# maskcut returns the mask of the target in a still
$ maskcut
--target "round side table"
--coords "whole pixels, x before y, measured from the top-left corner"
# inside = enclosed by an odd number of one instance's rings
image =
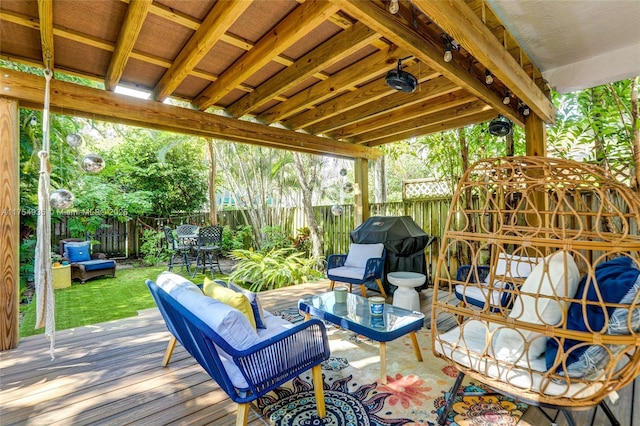
[[[421,286],[426,280],[426,276],[423,274],[412,272],[397,271],[399,272],[394,272],[388,273],[387,278],[390,283],[395,285],[398,287],[393,294],[393,305],[414,311],[420,312],[420,305],[419,294],[414,288]]]

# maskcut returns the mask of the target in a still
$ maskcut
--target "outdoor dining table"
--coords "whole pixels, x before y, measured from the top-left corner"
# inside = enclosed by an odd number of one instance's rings
[[[380,375],[382,383],[387,383],[386,372],[386,343],[409,333],[417,360],[422,363],[422,356],[415,332],[421,329],[424,324],[424,314],[388,304],[384,304],[382,315],[371,314],[368,299],[357,294],[347,293],[346,303],[336,303],[335,292],[331,291],[325,293],[300,299],[298,303],[299,310],[305,313],[305,319],[309,319],[311,315],[327,321],[347,330],[355,332],[373,340],[379,342],[380,360]]]

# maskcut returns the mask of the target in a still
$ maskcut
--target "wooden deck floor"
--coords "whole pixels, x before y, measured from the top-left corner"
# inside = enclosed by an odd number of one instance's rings
[[[59,331],[56,335],[56,358],[52,362],[48,354],[49,342],[42,336],[34,336],[22,339],[18,348],[0,353],[0,425],[74,425],[97,424],[120,425],[234,425],[236,404],[231,401],[185,351],[178,345],[171,362],[167,368],[160,367],[169,334],[156,308],[140,312],[136,317],[74,329]],[[301,296],[327,291],[327,283],[309,284],[261,293],[261,303],[270,311],[295,306]],[[640,426],[640,384],[638,379],[620,393],[620,402],[612,407],[622,425]],[[520,424],[536,426],[550,424],[535,409],[530,409]],[[425,290],[421,297],[422,311],[429,315],[431,290]],[[591,412],[576,412],[576,424],[590,424]],[[249,425],[263,425],[267,424],[256,412],[250,411]],[[609,424],[599,413],[594,425]],[[557,425],[566,425],[566,421],[561,417]]]

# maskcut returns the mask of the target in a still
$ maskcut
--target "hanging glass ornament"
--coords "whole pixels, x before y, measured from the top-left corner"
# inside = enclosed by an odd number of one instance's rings
[[[81,167],[85,172],[95,174],[101,171],[105,168],[106,164],[102,157],[96,154],[91,153],[85,155],[82,159],[81,163]]]
[[[83,140],[82,136],[76,133],[72,133],[66,136],[66,141],[69,146],[73,148],[78,147],[83,144]]]
[[[347,169],[345,168],[341,168],[339,174],[340,172],[340,176],[346,176],[347,174]]]
[[[343,214],[344,210],[343,206],[339,205],[336,204],[331,207],[331,213],[335,216],[340,216]]]
[[[344,184],[343,187],[344,192],[349,193],[353,192],[353,184],[349,182],[348,182]]]
[[[75,198],[73,194],[69,191],[65,189],[60,189],[53,191],[50,195],[50,204],[52,208],[59,210],[64,210],[72,206],[74,202]]]

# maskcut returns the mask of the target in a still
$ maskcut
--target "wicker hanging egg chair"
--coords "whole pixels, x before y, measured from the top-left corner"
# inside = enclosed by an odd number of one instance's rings
[[[638,231],[640,220],[640,200],[635,193],[598,167],[567,160],[537,157],[513,157],[482,160],[471,167],[460,180],[451,204],[439,255],[432,310],[432,347],[435,355],[451,362],[460,373],[452,391],[448,411],[463,377],[467,375],[498,392],[532,405],[562,410],[569,424],[573,424],[569,409],[601,406],[613,424],[617,423],[604,400],[629,383],[640,373],[640,239]],[[444,411],[438,420],[442,424],[448,413]]]

